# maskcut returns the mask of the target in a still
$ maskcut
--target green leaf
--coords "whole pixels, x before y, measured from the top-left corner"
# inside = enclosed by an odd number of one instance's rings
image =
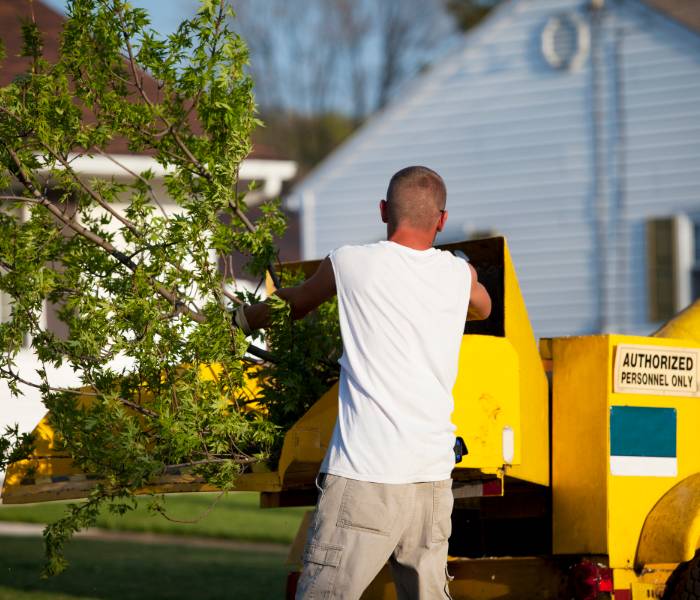
[[[26,74],[0,90],[3,117],[0,121],[0,185],[19,195],[0,209],[0,288],[11,309],[7,321],[0,323],[0,375],[13,395],[23,393],[15,362],[28,351],[41,367],[25,378],[40,391],[59,447],[96,484],[84,502],[71,505],[63,517],[45,530],[46,576],[56,575],[68,566],[62,550],[75,532],[92,525],[101,505],[118,515],[131,510],[135,494],[174,469],[187,471],[224,490],[235,488],[237,478],[256,461],[274,464],[286,430],[338,377],[339,334],[334,304],[330,303],[302,322],[290,323],[288,305],[272,298],[273,324],[266,341],[280,361],[261,370],[262,391],[254,405],[246,385],[249,340],[231,323],[232,296],[256,302],[257,298],[235,287],[240,274],[231,267],[230,255],[243,254],[259,283],[278,254],[274,244],[286,225],[277,200],[265,203],[252,229],[240,216],[247,211],[244,193],[238,191],[238,168],[251,149],[251,132],[257,125],[252,81],[246,74],[247,51],[244,41],[229,28],[230,9],[210,0],[166,38],[151,29],[147,12],[120,0],[69,0],[58,59],[50,64],[42,55],[42,39],[34,23],[23,23],[24,54],[33,58]],[[131,151],[151,156],[169,172],[160,180],[151,169],[139,174],[114,162],[115,177],[92,179],[79,171],[77,158],[111,156],[113,141],[125,141]],[[0,437],[0,470],[29,454],[33,440],[13,428]],[[45,365],[71,369],[81,380],[80,390],[63,390]],[[60,327],[46,327],[47,308]],[[299,275],[284,273],[285,282],[294,283]],[[160,209],[166,204],[177,207],[166,214]]]

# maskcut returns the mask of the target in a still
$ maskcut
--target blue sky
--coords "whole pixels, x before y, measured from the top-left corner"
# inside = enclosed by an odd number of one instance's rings
[[[292,35],[285,29],[287,22],[274,12],[279,9],[279,3],[266,3],[262,0],[238,0],[234,3],[240,11],[249,9],[248,19],[254,29],[261,22],[270,33],[272,63],[264,63],[262,57],[256,62],[256,56],[252,56],[253,72],[256,76],[256,93],[260,102],[283,108],[309,112],[317,110],[335,110],[352,115],[357,109],[353,103],[352,82],[350,75],[351,66],[346,55],[341,52],[334,68],[325,75],[326,103],[320,108],[314,104],[316,97],[310,92],[319,81],[309,79],[325,62],[312,59],[318,55],[315,40],[320,32],[308,23],[310,11],[306,11],[307,16],[299,27],[310,26],[310,32],[295,31]],[[128,0],[131,5],[147,9],[153,29],[164,35],[174,32],[181,22],[195,13],[199,4],[199,0]],[[381,47],[379,33],[373,29],[366,36],[366,41],[356,52],[360,53],[366,73],[364,111],[372,111],[377,99]],[[445,42],[432,49],[407,50],[405,55],[419,58],[415,61],[408,60],[408,79],[427,62],[444,54],[456,39],[452,34],[452,24],[445,18],[432,24],[443,33],[437,36]],[[41,0],[47,4],[63,13],[70,0]],[[383,0],[368,0],[370,6]],[[324,56],[323,39],[319,45]],[[306,6],[303,0],[299,0],[298,6]],[[432,0],[436,8],[441,0]]]
[[[162,33],[168,33],[173,32],[182,20],[196,11],[197,5],[196,0],[131,0],[130,2],[133,6],[146,8],[151,16],[151,21],[154,29]],[[67,0],[43,0],[44,3],[62,12],[68,3]]]

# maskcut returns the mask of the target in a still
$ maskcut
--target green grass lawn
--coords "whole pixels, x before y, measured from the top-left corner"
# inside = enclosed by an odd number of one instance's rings
[[[259,494],[250,492],[230,493],[221,499],[212,511],[195,524],[181,524],[171,522],[159,515],[152,515],[147,510],[148,498],[142,498],[137,509],[122,516],[115,516],[103,511],[97,526],[105,529],[217,537],[248,541],[290,543],[294,538],[306,508],[259,509]],[[59,518],[65,510],[64,502],[53,502],[29,505],[0,505],[0,521],[16,521],[38,523],[47,523]],[[196,493],[166,495],[165,499],[168,515],[178,520],[192,520],[204,515],[218,494]],[[0,599],[4,598],[0,592]]]
[[[67,571],[49,580],[40,580],[39,574],[43,561],[42,539],[0,537],[0,600],[250,600],[283,598],[287,571],[284,561],[286,557],[283,553],[257,553],[183,546],[146,545],[78,539],[68,545],[66,554],[71,564]]]

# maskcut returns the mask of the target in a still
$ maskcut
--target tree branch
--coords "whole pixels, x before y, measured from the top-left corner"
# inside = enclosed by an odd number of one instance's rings
[[[189,148],[183,141],[179,135],[174,125],[162,115],[158,115],[166,126],[177,146],[193,166],[199,175],[211,183],[213,179],[211,174],[206,168],[194,155]],[[126,32],[122,15],[118,10],[116,13],[122,26],[123,37],[126,45],[129,65],[137,88],[142,98],[149,108],[154,109],[154,106],[147,94],[143,86],[143,79],[138,78],[138,68],[129,37]],[[237,204],[229,199],[229,206],[250,232],[255,233],[257,229],[255,225],[250,221]],[[280,287],[281,283],[274,266],[271,261],[267,267],[276,289]]]
[[[128,174],[141,181],[148,188],[150,196],[165,218],[168,219],[169,217],[167,213],[153,191],[152,187],[148,181],[142,176],[136,173],[117,160],[110,154],[105,152],[96,146],[93,146],[94,150],[102,156],[109,160],[126,172]]]
[[[14,201],[25,202],[33,204],[42,204],[34,198],[29,198],[25,196],[7,195],[0,195],[0,200]]]
[[[75,232],[94,244],[102,248],[119,262],[133,272],[138,269],[138,265],[109,242],[77,222],[72,218],[67,217],[47,198],[40,192],[25,173],[20,159],[12,148],[5,146],[16,167],[14,174],[26,189],[33,195],[37,202],[45,208],[60,221],[69,227]],[[190,309],[171,291],[157,281],[152,280],[157,293],[170,302],[188,316],[198,323],[206,322],[205,316]]]
[[[64,168],[70,175],[70,176],[97,204],[123,224],[123,225],[137,237],[142,238],[143,234],[133,222],[127,218],[119,214],[109,203],[105,201],[93,190],[83,182],[81,178],[77,175],[72,167],[64,159],[54,152],[44,144],[44,147]]]
[[[58,393],[69,393],[82,396],[86,396],[97,397],[101,395],[96,392],[90,392],[82,390],[58,387],[51,386],[47,384],[39,384],[23,378],[9,368],[7,369],[0,367],[0,372],[23,384],[36,389],[52,391]],[[120,397],[116,399],[124,405],[146,416],[158,419],[159,414],[134,402]]]
[[[49,199],[42,195],[30,179],[24,172],[22,163],[14,150],[8,146],[5,147],[15,165],[14,174],[22,184],[34,197],[37,203],[45,208],[60,221],[89,241],[102,248],[119,262],[133,272],[137,271],[138,265],[109,242],[78,223],[74,219],[66,217]],[[179,311],[198,323],[206,323],[206,317],[202,314],[189,308],[176,294],[155,280],[151,278],[156,292],[169,302]],[[270,362],[276,362],[272,354],[251,344],[246,351],[263,360]]]
[[[218,464],[228,462],[234,462],[237,464],[250,464],[260,462],[260,459],[255,458],[245,455],[232,454],[227,456],[219,456],[201,460],[172,465],[168,465],[164,468],[164,472],[167,472],[177,470],[184,468],[200,466],[211,464]]]
[[[161,507],[157,507],[156,509],[166,520],[177,523],[184,524],[194,524],[200,522],[204,518],[209,515],[216,506],[220,500],[226,492],[222,490],[218,495],[212,503],[200,516],[195,519],[189,520],[182,520],[173,518],[166,514],[165,509]]]

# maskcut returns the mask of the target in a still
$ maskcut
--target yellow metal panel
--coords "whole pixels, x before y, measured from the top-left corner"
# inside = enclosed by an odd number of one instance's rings
[[[556,563],[546,558],[526,558],[493,558],[479,559],[449,558],[447,566],[449,574],[454,578],[449,585],[450,597],[456,600],[498,600],[512,598],[543,599],[564,598],[566,570]],[[361,600],[396,600],[397,596],[391,577],[390,567],[387,563],[361,597]]]
[[[663,347],[698,347],[698,343],[687,340],[613,335],[557,339],[553,341],[553,517],[555,553],[579,553],[592,552],[608,554],[610,567],[621,569],[644,566],[648,563],[670,563],[689,559],[698,545],[700,534],[700,475],[700,454],[697,449],[700,426],[700,404],[697,398],[667,395],[618,393],[613,392],[613,369],[617,348],[620,344]],[[676,412],[676,438],[677,476],[612,475],[610,468],[610,410],[615,407],[673,408]]]
[[[491,600],[511,598],[546,599],[562,598],[563,580],[565,572],[558,564],[546,558],[524,557],[520,558],[500,557],[498,558],[474,559],[456,558],[448,561],[448,571],[455,578],[450,584],[450,593],[454,600]]]
[[[621,596],[625,600],[647,600],[655,598],[661,598],[665,588],[665,584],[675,565],[658,565],[658,569],[656,565],[653,568],[640,574],[631,569],[618,568],[613,570],[614,589],[618,592],[630,592],[630,596]]]
[[[665,324],[653,334],[654,337],[671,338],[676,339],[693,341],[700,344],[700,299],[696,301]]]
[[[608,487],[609,503],[609,556],[610,566],[617,568],[634,566],[636,551],[643,525],[649,513],[659,498],[663,495],[669,484],[668,478],[673,482],[675,478],[618,476],[608,475],[609,481]]]
[[[522,457],[518,465],[508,470],[508,475],[524,480],[548,486],[550,477],[549,430],[549,411],[548,384],[528,315],[507,244],[504,243],[504,275],[505,335],[517,353],[519,361],[520,397],[521,408],[519,441],[522,449]]]
[[[615,568],[613,571],[613,585],[615,590],[620,591],[631,591],[633,583],[637,582],[638,577],[632,568]]]
[[[517,378],[520,407],[520,427],[516,434],[516,444],[519,448],[518,464],[507,468],[507,475],[527,481],[544,485],[549,484],[549,422],[548,383],[507,244],[503,237],[444,245],[440,247],[450,251],[461,250],[474,258],[474,262],[483,270],[493,296],[493,313],[487,322],[496,325],[501,318],[500,329],[494,326],[491,335],[507,340],[518,359],[518,369],[515,375],[506,371],[498,372],[497,366],[489,371],[492,375],[492,385],[500,387],[499,377]],[[500,271],[500,281],[495,281],[492,275]],[[501,357],[495,357],[496,366]],[[469,430],[459,424],[462,431]]]
[[[656,598],[661,598],[665,587],[642,582],[636,582],[631,585],[631,600],[640,600],[642,599],[646,600]]]
[[[646,394],[618,394],[610,392],[610,406],[628,405],[644,407],[675,408],[677,423],[677,453],[678,473],[676,477],[612,476],[608,467],[609,508],[610,564],[614,567],[633,566],[644,523],[649,515],[650,522],[644,547],[645,556],[637,558],[637,562],[674,562],[691,558],[697,545],[700,525],[697,515],[700,503],[696,501],[680,510],[681,506],[691,498],[690,494],[700,492],[700,487],[696,479],[686,483],[668,497],[666,493],[688,477],[700,472],[700,453],[698,449],[698,433],[700,429],[700,403],[697,398]],[[663,347],[700,347],[700,343],[693,341],[654,337],[610,336],[611,351],[609,364],[614,364],[614,351],[618,344],[634,344]],[[656,535],[660,528],[666,529],[665,535]]]
[[[607,452],[607,396],[610,378],[608,368],[608,340],[606,336],[553,339],[552,457],[553,515],[553,549],[555,554],[574,554],[578,553],[607,554],[607,496],[606,492]]]
[[[286,434],[278,468],[281,481],[285,482],[288,478],[288,472],[293,472],[295,463],[314,465],[304,471],[312,473],[312,479],[326,452],[336,420],[338,411],[338,383],[331,387],[290,429]]]
[[[665,589],[666,583],[673,572],[678,566],[677,563],[660,563],[656,564],[647,564],[637,577],[637,584],[643,584],[649,586],[642,592],[647,591],[646,596],[643,592],[641,596],[636,596],[635,588],[632,586],[633,594],[633,600],[640,598],[661,598]]]
[[[459,360],[459,372],[453,392],[456,405],[451,419],[457,427],[456,435],[463,437],[470,451],[456,468],[500,469],[504,463],[502,443],[504,427],[511,427],[515,435],[515,464],[520,463],[520,390],[518,372],[518,357],[508,339],[486,336],[468,335],[463,337]]]

